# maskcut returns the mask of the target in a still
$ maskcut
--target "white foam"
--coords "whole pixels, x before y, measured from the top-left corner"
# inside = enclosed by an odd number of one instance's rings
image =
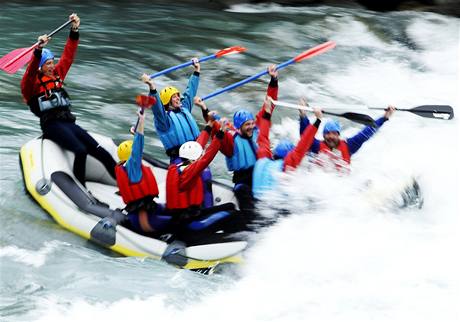
[[[454,321],[458,319],[459,280],[458,233],[460,209],[458,195],[460,191],[458,120],[444,121],[422,118],[410,113],[398,112],[353,158],[353,175],[341,177],[317,171],[309,172],[304,165],[295,173],[285,176],[285,184],[279,188],[278,203],[294,210],[294,214],[258,236],[257,244],[246,253],[247,263],[240,270],[242,278],[234,283],[226,283],[197,300],[184,301],[180,311],[161,294],[145,299],[128,299],[112,303],[92,303],[79,298],[65,303],[63,299],[47,298],[37,304],[40,315],[35,312],[30,320],[47,321],[121,321],[132,320],[138,322],[157,320],[178,321],[201,321],[206,318],[221,321],[389,321],[395,322],[418,321]],[[389,56],[351,62],[341,71],[329,73],[315,89],[327,88],[334,95],[329,102],[338,104],[342,99],[384,107],[390,103],[405,107],[427,104],[450,104],[458,111],[458,70],[446,68],[442,63],[451,64],[458,55],[454,45],[441,45],[443,53],[429,46],[430,33],[424,36],[426,31],[436,27],[439,22],[420,17],[408,30],[425,49],[421,52],[414,52],[397,44],[387,45]],[[390,186],[411,175],[417,177],[425,197],[424,209],[397,211],[389,207],[381,207],[366,199],[364,182],[369,179],[376,183],[377,197]],[[342,28],[337,34],[359,41],[358,33],[363,33],[363,38],[377,48],[384,46],[359,23],[339,22],[352,28],[351,33]],[[458,26],[458,20],[443,18],[436,34],[459,46],[452,23]],[[297,126],[295,120],[285,118],[280,125],[272,127],[275,138],[288,134],[296,138]],[[172,279],[172,284],[182,293],[184,287],[182,274]],[[343,135],[353,135],[361,126],[346,124]],[[405,56],[428,68],[414,69],[400,56]],[[316,198],[316,205],[307,204],[310,197]],[[208,286],[203,278],[202,287],[205,293]],[[288,79],[291,85],[296,85],[297,79]],[[432,61],[444,58],[439,65]],[[18,250],[14,250],[14,258],[18,257]]]
[[[49,242],[45,242],[43,247],[38,250],[31,250],[17,247],[16,245],[1,247],[0,250],[0,257],[5,257],[9,258],[14,261],[38,268],[44,265],[49,255],[53,253],[57,248],[65,243],[57,241],[53,241]]]

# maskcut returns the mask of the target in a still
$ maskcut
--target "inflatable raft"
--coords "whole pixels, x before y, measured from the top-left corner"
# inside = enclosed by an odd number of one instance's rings
[[[86,172],[86,188],[75,179],[72,171],[74,156],[72,152],[65,151],[52,141],[38,137],[26,143],[20,150],[20,163],[26,190],[37,203],[50,214],[59,225],[81,236],[111,249],[116,252],[126,256],[148,257],[163,260],[177,266],[206,273],[212,272],[220,264],[241,262],[241,252],[247,247],[247,242],[223,234],[215,233],[207,239],[188,246],[178,241],[169,242],[136,233],[121,224],[125,215],[119,210],[125,207],[115,181],[100,162],[91,156],[87,157]],[[165,184],[167,164],[149,157],[145,155],[144,163],[152,168],[160,189],[160,203],[164,203],[165,193]],[[227,202],[235,202],[231,187],[214,181],[213,192],[216,205]],[[95,134],[90,134],[118,161],[116,153],[117,146],[110,138]]]

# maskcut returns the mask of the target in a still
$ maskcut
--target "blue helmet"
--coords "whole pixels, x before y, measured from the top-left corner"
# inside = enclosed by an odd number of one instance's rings
[[[48,49],[44,48],[43,50],[42,48],[42,53],[39,65],[40,69],[42,66],[47,60],[54,59],[54,54]]]
[[[341,127],[338,121],[334,120],[330,120],[326,122],[326,123],[323,130],[323,135],[324,135],[330,132],[336,132],[340,134],[341,130]]]
[[[246,122],[250,120],[254,120],[254,117],[252,113],[246,110],[242,109],[241,109],[234,114],[233,120],[234,126],[238,129],[240,129],[242,125]]]
[[[273,152],[274,158],[278,159],[283,158],[285,158],[288,153],[292,150],[293,150],[295,146],[294,145],[292,142],[286,139],[283,139],[278,143]]]

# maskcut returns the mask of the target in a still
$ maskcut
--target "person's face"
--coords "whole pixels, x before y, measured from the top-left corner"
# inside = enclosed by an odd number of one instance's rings
[[[55,67],[54,61],[53,59],[49,59],[43,64],[41,68],[44,75],[49,76],[53,76],[54,71]]]
[[[251,138],[253,134],[253,129],[254,131],[255,124],[254,120],[251,120],[244,122],[240,129],[240,131],[242,135],[243,136]]]
[[[339,145],[340,139],[340,135],[338,132],[333,131],[326,133],[324,136],[324,141],[327,146],[332,149],[337,147]]]
[[[181,106],[180,95],[179,93],[175,93],[171,98],[170,102],[170,106],[174,109],[180,108]]]

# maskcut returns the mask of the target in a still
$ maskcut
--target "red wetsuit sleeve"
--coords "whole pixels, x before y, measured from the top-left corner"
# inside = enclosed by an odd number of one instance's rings
[[[258,148],[257,151],[257,159],[266,158],[272,158],[272,152],[270,146],[269,131],[271,124],[271,122],[269,118],[271,116],[264,117],[268,114],[264,114],[264,116],[259,119],[259,133],[257,139]]]
[[[73,39],[76,37],[69,37],[67,40],[63,53],[57,65],[56,66],[56,71],[63,82],[73,62],[76,55],[78,45],[79,41],[77,36],[76,38],[78,39]]]
[[[209,132],[205,129],[201,131],[200,134],[196,140],[203,148],[203,149],[205,148],[210,136],[210,130]]]
[[[271,78],[270,82],[267,89],[266,95],[269,96],[275,100],[279,99],[278,98],[278,79],[274,78]],[[259,125],[260,120],[265,112],[264,110],[264,106],[263,104],[261,108],[259,111],[256,116],[256,126],[260,126]],[[275,106],[272,104],[271,109],[272,114]]]
[[[300,140],[292,151],[288,153],[284,160],[284,170],[291,168],[296,168],[301,162],[303,158],[312,145],[314,138],[319,126],[320,122],[316,121],[314,125],[309,125],[305,131],[303,132]]]
[[[34,87],[38,72],[39,64],[41,57],[41,50],[37,49],[34,49],[34,52],[26,70],[23,76],[21,83],[21,89],[22,95],[25,101],[28,102],[34,94]]]
[[[226,131],[222,140],[220,148],[221,153],[225,155],[227,157],[231,157],[233,156],[234,146],[234,137],[232,133],[232,131]]]
[[[180,179],[179,188],[182,190],[188,190],[194,188],[190,186],[190,185],[195,183],[194,179],[198,176],[200,176],[202,172],[212,161],[216,155],[219,150],[221,143],[219,139],[215,137],[203,155],[198,159],[194,162],[183,169],[182,174],[181,172]]]

